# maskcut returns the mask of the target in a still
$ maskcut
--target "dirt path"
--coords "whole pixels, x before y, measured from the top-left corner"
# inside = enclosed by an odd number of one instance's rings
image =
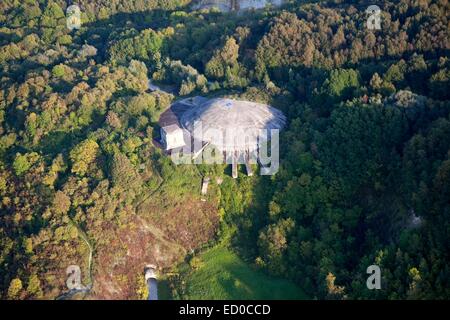
[[[160,229],[153,225],[149,224],[140,217],[138,217],[138,219],[143,227],[143,228],[149,232],[164,245],[172,249],[176,252],[176,251],[180,251],[184,254],[186,254],[186,249],[178,243],[168,240]]]

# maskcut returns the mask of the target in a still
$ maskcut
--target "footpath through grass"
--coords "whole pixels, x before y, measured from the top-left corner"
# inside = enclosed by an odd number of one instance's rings
[[[219,300],[232,299],[243,299],[247,300],[258,299],[306,299],[307,297],[299,287],[287,280],[269,276],[261,271],[255,269],[246,263],[224,245],[219,245],[206,251],[200,255],[196,270],[191,270],[187,274],[185,280],[186,290],[183,299],[215,299]]]

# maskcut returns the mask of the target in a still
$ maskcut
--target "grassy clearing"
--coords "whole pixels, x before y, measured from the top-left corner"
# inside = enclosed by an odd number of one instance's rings
[[[258,299],[306,299],[304,292],[290,281],[269,276],[262,272],[253,268],[242,260],[238,256],[223,245],[218,245],[200,255],[196,270],[191,270],[187,275],[185,279],[185,290],[184,299],[215,299],[219,300],[234,299],[243,299],[247,300]]]

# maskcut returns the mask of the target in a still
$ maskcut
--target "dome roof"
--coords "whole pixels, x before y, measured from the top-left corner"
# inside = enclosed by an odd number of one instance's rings
[[[286,119],[282,112],[274,108],[267,105],[253,102],[216,98],[202,103],[189,109],[181,115],[180,124],[196,138],[201,133],[201,140],[209,142],[217,147],[220,151],[236,151],[256,150],[258,146],[258,139],[270,138],[270,129],[281,129],[285,126]],[[266,134],[261,135],[264,131]]]

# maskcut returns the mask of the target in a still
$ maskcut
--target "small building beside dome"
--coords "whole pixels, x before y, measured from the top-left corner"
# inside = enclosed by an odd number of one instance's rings
[[[168,126],[166,126],[161,128],[161,140],[163,147],[164,145],[165,150],[171,150],[177,148],[179,148],[185,146],[184,136],[183,129],[181,128],[176,124],[172,124]]]

